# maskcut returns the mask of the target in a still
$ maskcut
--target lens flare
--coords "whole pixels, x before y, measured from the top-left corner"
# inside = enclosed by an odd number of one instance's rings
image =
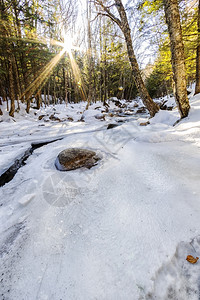
[[[49,44],[62,47],[62,50],[53,58],[47,64],[43,69],[39,71],[39,76],[28,86],[24,92],[20,97],[22,99],[25,95],[27,99],[31,98],[33,94],[37,94],[42,88],[46,83],[51,73],[55,67],[59,62],[65,53],[69,54],[68,55],[75,81],[79,89],[81,96],[84,101],[86,101],[86,94],[84,85],[81,77],[81,73],[80,69],[75,60],[73,56],[72,50],[79,50],[80,48],[73,45],[73,41],[71,37],[68,35],[64,34],[63,37],[64,42],[57,41],[52,39],[47,39],[43,38],[39,39],[36,37],[31,40],[33,43],[34,39],[36,44],[37,43]]]
[[[64,35],[64,42],[62,44],[63,49],[68,53],[72,52],[70,51],[73,50],[80,50],[80,48],[73,45],[73,40],[69,35],[65,34]]]
[[[51,72],[58,63],[62,57],[65,51],[64,52],[64,49],[56,55],[40,72],[40,74],[28,87],[20,98],[22,99],[25,96],[25,94],[28,99],[35,93],[40,89],[41,89],[44,84],[48,78],[51,73]]]
[[[65,36],[64,39],[63,48],[67,53],[71,52],[71,49],[73,49],[72,40],[69,36]]]

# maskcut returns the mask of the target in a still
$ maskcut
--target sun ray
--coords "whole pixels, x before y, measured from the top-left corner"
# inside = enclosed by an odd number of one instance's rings
[[[82,80],[81,75],[80,69],[77,64],[75,60],[71,51],[69,51],[68,54],[69,54],[70,62],[74,76],[74,77],[76,81],[79,86],[81,93],[82,97],[83,95],[83,100],[86,101],[86,93],[84,84]]]
[[[31,37],[26,37],[8,36],[0,35],[0,39],[4,39],[12,41],[22,41],[26,43],[39,44],[49,45],[56,46],[64,47],[64,43],[53,39],[51,38],[47,38],[39,36],[33,33],[31,33]]]
[[[25,91],[21,96],[20,98],[22,98],[26,95],[28,99],[30,98],[32,94],[36,92],[38,89],[43,83],[49,75],[53,69],[57,64],[58,63],[65,52],[65,50],[63,49],[43,68],[43,70],[39,76],[29,85]]]
[[[54,57],[50,60],[44,68],[40,71],[40,75],[28,86],[24,92],[20,97],[22,99],[25,95],[27,100],[31,98],[33,94],[38,94],[48,79],[50,74],[65,53],[69,54],[69,59],[73,74],[76,83],[79,88],[81,96],[84,101],[86,101],[86,92],[85,87],[83,81],[81,77],[81,72],[79,67],[76,62],[72,53],[72,49],[75,50],[79,50],[79,47],[74,46],[73,43],[72,39],[67,35],[63,35],[64,42],[57,41],[53,39],[43,38],[45,37],[39,37],[33,34],[32,34],[30,38],[20,38],[24,41],[34,43],[49,45],[62,47],[63,49]],[[8,38],[12,39],[15,37],[9,37]],[[19,40],[21,39],[15,38]]]

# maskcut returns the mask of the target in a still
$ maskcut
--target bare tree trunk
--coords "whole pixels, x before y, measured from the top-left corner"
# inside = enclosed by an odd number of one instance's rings
[[[102,44],[103,50],[103,105],[106,105],[107,95],[108,94],[107,91],[108,90],[107,85],[107,81],[108,83],[107,78],[107,44],[106,29],[106,25],[104,21],[103,26],[103,46]]]
[[[29,113],[30,109],[31,98],[30,100],[30,98],[25,101],[27,101],[26,112]]]
[[[53,103],[54,107],[56,103],[56,89],[55,82],[55,78],[54,76],[53,87]]]
[[[152,118],[157,112],[158,112],[159,108],[157,104],[153,102],[144,84],[139,68],[133,48],[131,35],[131,31],[128,22],[127,15],[121,0],[115,0],[115,4],[117,8],[120,18],[120,19],[116,18],[110,11],[108,7],[105,6],[101,0],[98,0],[99,5],[102,7],[107,14],[121,29],[124,35],[127,47],[128,56],[130,61],[136,86],[144,104],[147,108]]]
[[[46,109],[46,88],[44,86],[44,103]]]
[[[35,96],[36,102],[36,107],[39,111],[40,107],[40,97],[38,93],[37,92]]]
[[[20,100],[19,102],[20,99],[18,94],[17,96],[17,112],[21,111],[20,110]]]
[[[36,102],[36,106],[38,110],[40,109],[42,101],[41,96],[41,91],[38,91],[36,95],[35,94]]]
[[[7,99],[5,88],[4,89],[3,84],[0,77],[0,93],[3,99],[3,101],[6,101]]]
[[[102,72],[103,74],[102,69],[102,17],[100,14],[100,33],[99,31],[100,39],[100,67],[99,82],[99,95],[100,101],[103,101],[102,92],[102,77],[103,79]]]
[[[88,63],[88,97],[87,101],[86,110],[88,109],[92,99],[92,50],[91,33],[91,23],[90,25],[91,19],[91,1],[87,0],[87,12],[88,32],[88,59],[87,57]]]
[[[12,66],[12,59],[10,56],[9,61],[9,78],[10,92],[10,96],[11,104],[9,114],[10,116],[14,117],[15,107],[15,100],[14,85],[13,69]]]
[[[27,65],[25,61],[24,53],[22,52],[20,56],[20,62],[22,73],[23,77],[22,75],[23,89],[22,87],[23,94],[21,98],[21,102],[23,103],[24,101],[27,102],[28,102],[29,99],[27,99],[26,90],[28,86],[27,73]]]
[[[21,90],[19,78],[18,68],[16,58],[13,54],[12,57],[13,67],[15,78],[15,79],[17,90],[16,98],[19,99],[21,96]]]
[[[195,94],[196,94],[200,93],[200,0],[199,0],[198,9],[198,22],[197,20],[198,26],[198,31],[197,42],[196,59],[196,79]]]
[[[24,100],[26,103],[26,111],[28,114],[30,110],[31,96],[32,95],[28,96],[26,90],[28,86],[27,73],[27,65],[25,61],[24,53],[22,52],[20,60],[21,64],[23,79],[23,85],[24,89],[23,94],[21,100],[23,104]]]
[[[0,107],[0,115],[3,115],[3,113]],[[0,105],[2,105],[2,101],[0,97]]]
[[[64,94],[65,94],[64,96],[66,105],[67,107],[68,101],[68,81],[67,70],[67,66],[66,68],[64,67],[63,66],[63,71],[64,85]]]
[[[69,103],[73,102],[72,101],[72,79],[70,70],[68,74],[69,82]]]
[[[190,107],[187,92],[186,69],[185,65],[184,52],[184,47],[182,39],[182,34],[178,4],[177,0],[164,0],[164,5],[166,21],[167,22],[170,39],[171,50],[172,64],[173,75],[175,84],[175,96],[181,117],[182,119],[188,115]]]
[[[50,103],[50,79],[48,83],[47,97],[47,104],[49,107]]]

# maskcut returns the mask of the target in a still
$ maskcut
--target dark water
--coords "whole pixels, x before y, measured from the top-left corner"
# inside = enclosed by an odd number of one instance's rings
[[[4,186],[4,185],[12,180],[19,169],[20,168],[25,165],[28,158],[34,151],[35,150],[46,145],[50,143],[52,143],[61,139],[57,139],[51,141],[39,143],[32,143],[30,148],[26,151],[25,152],[22,157],[16,160],[15,161],[11,167],[4,172],[0,177],[0,187]]]

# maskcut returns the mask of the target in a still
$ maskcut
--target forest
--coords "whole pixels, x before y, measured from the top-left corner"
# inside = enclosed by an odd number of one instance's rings
[[[100,101],[104,102],[111,97],[130,100],[136,97],[138,92],[133,69],[129,61],[130,57],[127,51],[127,45],[121,24],[118,24],[117,9],[121,2],[113,4],[105,1],[84,1],[76,4],[73,0],[65,1],[8,1],[2,0],[0,8],[1,17],[0,48],[0,88],[1,102],[7,102],[7,109],[12,117],[20,107],[20,103],[26,103],[26,110],[29,114],[30,106],[34,104],[37,109],[42,105],[46,105],[66,102],[70,103],[82,101],[87,101],[88,105],[93,102]],[[163,1],[138,1],[125,2],[124,8],[131,34],[131,41],[134,51],[136,62],[150,97],[155,98],[173,93],[175,84],[171,65],[170,42],[166,21]],[[196,66],[199,62],[199,10],[197,1],[189,1],[181,0],[179,4],[179,9],[187,79],[188,86],[194,82],[199,76]],[[200,84],[197,83],[199,92]],[[17,100],[17,105],[13,103]]]
[[[0,0],[0,300],[200,300],[200,171],[200,0]]]

